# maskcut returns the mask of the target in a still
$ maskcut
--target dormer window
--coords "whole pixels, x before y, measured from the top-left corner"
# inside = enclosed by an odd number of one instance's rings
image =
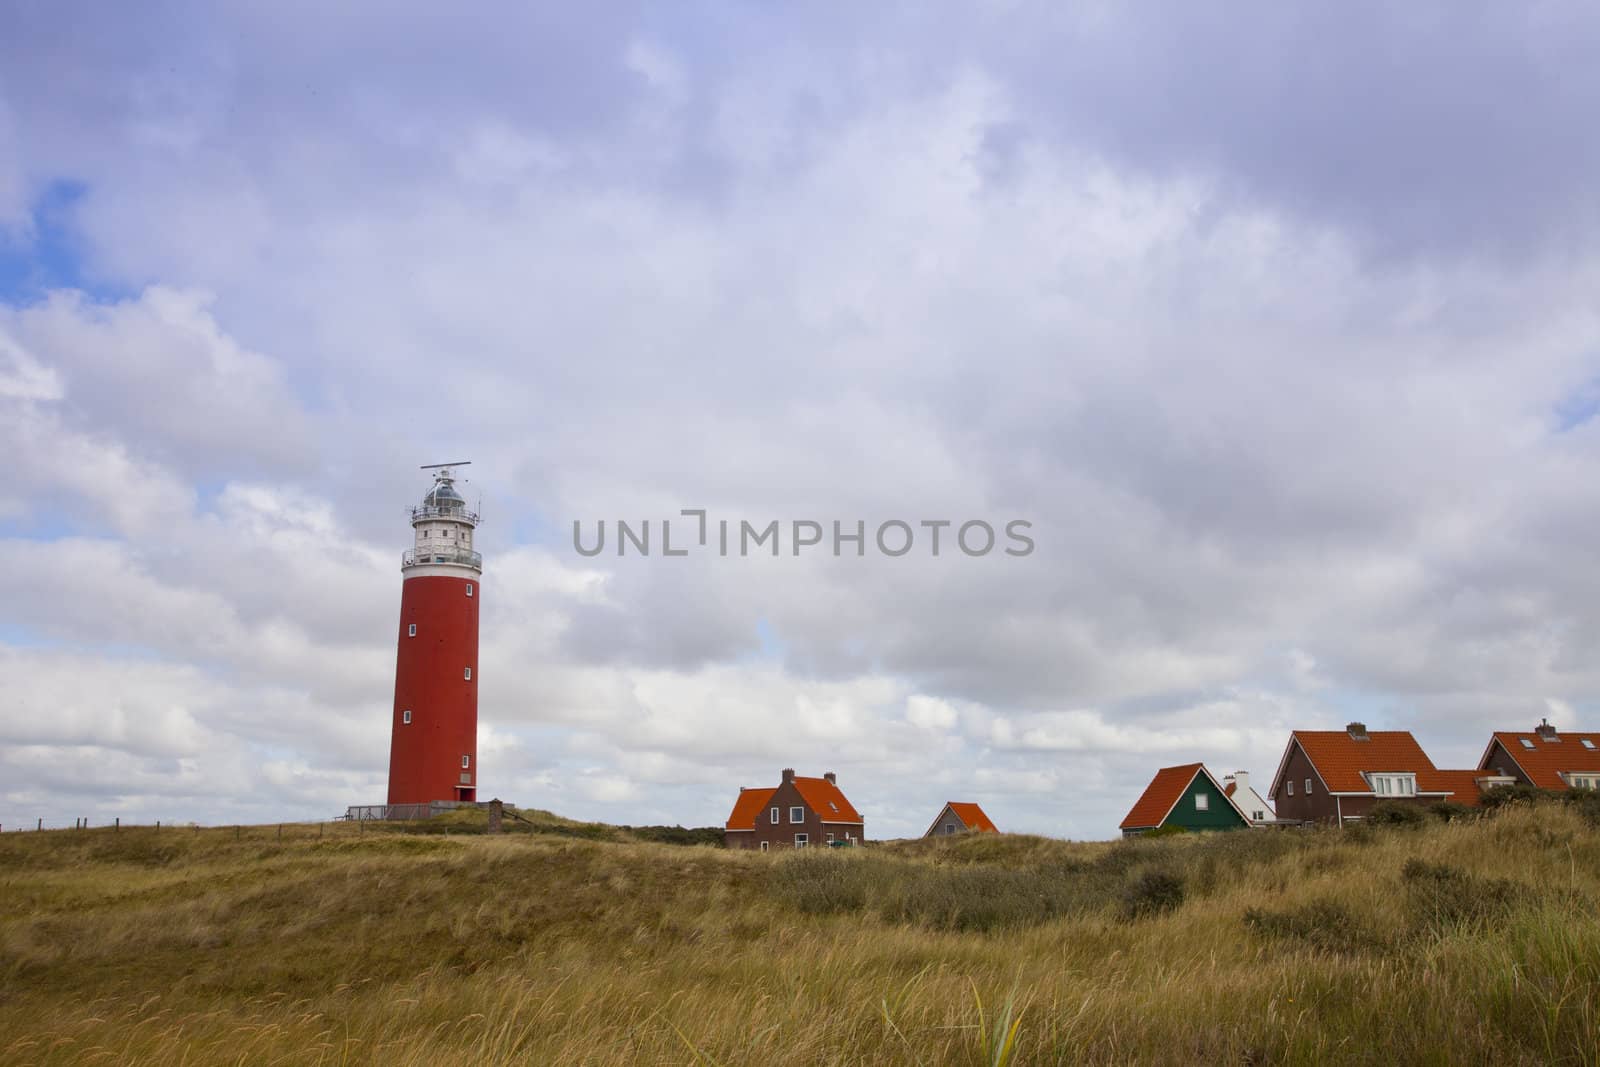
[[[1416,784],[1415,775],[1411,773],[1395,773],[1391,774],[1371,774],[1370,779],[1374,794],[1381,797],[1403,797],[1416,795]]]

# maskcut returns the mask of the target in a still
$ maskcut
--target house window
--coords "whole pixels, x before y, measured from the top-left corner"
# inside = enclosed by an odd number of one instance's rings
[[[789,822],[792,824],[804,822],[805,816],[805,809],[800,806],[791,806],[789,810]]]
[[[1569,783],[1572,788],[1581,789],[1595,789],[1600,788],[1600,776],[1594,775],[1569,775]]]
[[[830,843],[834,840],[834,835],[831,831],[825,834],[825,840]]]
[[[470,681],[472,677],[472,671],[471,667],[466,667],[464,670],[464,680]]]
[[[808,835],[805,833],[796,833],[794,836],[794,845],[796,849],[805,848],[808,843]]]
[[[1589,738],[1582,738],[1581,741],[1582,746],[1590,750],[1595,750],[1596,746],[1593,740]]]
[[[775,806],[770,809],[770,822],[775,825],[780,823],[780,808]]]
[[[408,626],[408,636],[414,638],[417,634],[417,625],[413,623]]]
[[[945,824],[943,828],[943,834],[951,835],[955,833],[955,828],[954,824]]]
[[[769,848],[769,843],[766,841],[761,841],[759,844],[759,849],[763,852],[767,852]]]
[[[1374,794],[1380,796],[1416,796],[1415,774],[1374,774],[1370,776]]]
[[[412,721],[412,710],[403,710],[402,719],[403,724],[410,724]]]
[[[465,588],[466,596],[470,598],[474,595],[474,584],[468,583]]]
[[[1526,749],[1532,749],[1535,747],[1533,742],[1526,738],[1519,738],[1521,745]]]
[[[1253,813],[1253,819],[1256,821],[1264,821],[1264,813],[1258,810]]]
[[[1209,811],[1209,794],[1201,792],[1194,795],[1195,807],[1196,811]]]
[[[1304,779],[1304,793],[1308,796],[1312,794],[1312,779],[1308,777],[1309,778]]]
[[[463,770],[470,769],[470,764],[471,756],[464,754],[461,758],[461,766]]]
[[[1287,795],[1291,797],[1295,795],[1292,780],[1286,780]]]

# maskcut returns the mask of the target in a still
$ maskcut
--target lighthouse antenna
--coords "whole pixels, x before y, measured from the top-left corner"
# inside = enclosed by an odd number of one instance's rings
[[[419,468],[424,470],[441,468],[456,467],[470,465],[470,461],[460,461],[458,462],[423,465]]]

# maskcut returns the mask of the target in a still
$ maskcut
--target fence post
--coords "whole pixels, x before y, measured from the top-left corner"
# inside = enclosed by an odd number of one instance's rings
[[[236,840],[240,840],[241,831],[241,827],[236,824]]]
[[[282,837],[283,827],[281,823],[277,826],[277,839],[281,841]]]
[[[36,830],[42,831],[42,818],[39,818],[36,826]]]
[[[114,823],[114,831],[119,833],[120,829],[120,817],[116,817]]]

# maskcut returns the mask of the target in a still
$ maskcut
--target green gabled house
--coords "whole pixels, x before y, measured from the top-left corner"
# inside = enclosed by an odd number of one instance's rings
[[[1132,836],[1162,827],[1175,826],[1193,831],[1242,829],[1250,826],[1250,820],[1201,762],[1160,769],[1120,826],[1124,836]]]

